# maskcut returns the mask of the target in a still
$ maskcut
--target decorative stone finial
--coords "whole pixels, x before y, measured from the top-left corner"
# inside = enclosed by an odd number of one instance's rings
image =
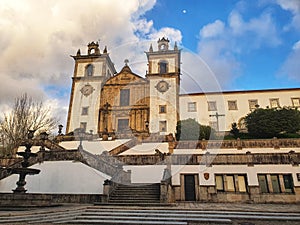
[[[151,43],[150,45],[149,52],[153,52],[153,48]]]
[[[107,47],[106,45],[103,51],[103,53],[107,53]]]
[[[128,66],[129,60],[127,59],[124,60],[125,66]]]

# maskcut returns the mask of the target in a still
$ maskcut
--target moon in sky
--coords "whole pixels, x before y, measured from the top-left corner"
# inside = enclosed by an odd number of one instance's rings
[[[182,9],[182,13],[186,14],[184,13],[188,12],[184,9],[183,11]]]

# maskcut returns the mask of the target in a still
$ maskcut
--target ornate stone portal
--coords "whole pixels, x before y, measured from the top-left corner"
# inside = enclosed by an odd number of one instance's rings
[[[148,133],[147,124],[149,120],[149,82],[145,79],[133,73],[129,67],[130,66],[125,65],[119,74],[109,79],[103,87],[101,93],[100,109],[99,113],[100,117],[99,122],[99,133],[102,134],[116,132],[117,135],[132,135],[140,133]]]

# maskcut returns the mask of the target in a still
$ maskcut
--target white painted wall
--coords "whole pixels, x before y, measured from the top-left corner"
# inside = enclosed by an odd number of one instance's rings
[[[95,134],[98,130],[98,121],[100,104],[101,82],[102,81],[92,81],[92,80],[88,82],[80,82],[76,83],[74,90],[74,97],[71,114],[70,121],[70,126],[69,131],[73,131],[75,129],[80,127],[80,123],[82,122],[86,122],[87,123],[87,127],[86,131],[88,132],[92,129]],[[90,84],[94,89],[93,93],[88,96],[84,96],[81,92],[81,88],[85,86],[86,84]],[[82,108],[85,107],[89,107],[88,114],[89,115],[81,115],[82,113]]]
[[[179,109],[177,109],[177,97],[176,99],[177,91],[177,86],[175,78],[151,78],[150,81],[150,123],[149,125],[150,133],[155,133],[159,132],[159,121],[167,121],[167,128],[166,132],[162,132],[161,134],[167,134],[176,132],[177,115]],[[167,92],[162,93],[158,91],[155,87],[161,79],[169,83],[169,88]],[[159,105],[166,105],[167,109],[166,108],[167,113],[159,113]]]
[[[230,130],[232,122],[238,122],[240,118],[244,117],[250,112],[249,105],[249,100],[257,99],[259,105],[263,108],[270,107],[270,99],[275,98],[279,98],[279,102],[281,107],[286,106],[292,106],[292,98],[300,98],[300,90],[287,90],[262,91],[248,92],[230,92],[218,94],[212,94],[210,93],[194,95],[182,95],[179,97],[180,107],[180,119],[182,120],[190,118],[193,118],[201,124],[208,125],[210,121],[216,121],[216,117],[209,117],[209,115],[217,113],[226,115],[223,117],[219,117],[219,124],[220,130]],[[208,111],[207,101],[217,101],[217,111]],[[196,102],[197,106],[197,112],[188,112],[188,102]],[[228,110],[228,101],[237,101],[237,110]]]
[[[215,174],[246,174],[248,181],[248,185],[252,186],[256,185],[257,187],[258,185],[257,173],[264,173],[268,174],[272,173],[277,174],[282,174],[286,173],[288,174],[292,174],[295,186],[300,186],[300,182],[297,180],[296,173],[300,173],[299,167],[297,167],[290,165],[257,165],[253,166],[241,165],[214,165],[210,167],[206,167],[205,165],[172,165],[172,181],[173,185],[180,185],[180,174],[199,174],[199,181],[200,185],[215,185]],[[209,173],[210,175],[208,180],[204,180],[204,173]]]
[[[56,161],[54,162],[45,162],[40,164],[36,164],[29,168],[41,169],[41,171],[38,175],[26,176],[26,181],[27,183],[25,187],[28,190],[27,193],[54,193],[85,194],[103,194],[103,184],[104,180],[112,178],[84,164],[79,162],[65,161]],[[13,175],[1,180],[0,181],[0,192],[12,192],[12,190],[16,188],[16,183],[18,179],[18,175]]]

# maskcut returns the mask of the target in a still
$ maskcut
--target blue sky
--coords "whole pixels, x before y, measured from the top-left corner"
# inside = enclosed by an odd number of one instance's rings
[[[228,0],[224,1],[216,0],[189,0],[185,1],[159,0],[152,9],[145,14],[146,20],[153,20],[154,27],[158,30],[164,27],[171,27],[180,30],[182,37],[182,45],[194,52],[199,52],[199,45],[204,45],[210,41],[224,41],[232,46],[222,49],[239,64],[238,71],[231,70],[234,79],[226,86],[222,89],[237,89],[241,90],[279,88],[300,87],[300,70],[290,71],[295,75],[287,74],[287,70],[283,70],[284,63],[293,52],[293,47],[300,39],[300,25],[291,25],[295,15],[293,15],[292,4],[290,10],[285,10],[275,1],[259,1],[255,0],[249,1]],[[219,20],[224,26],[224,32],[218,36],[210,38],[206,38],[200,35],[200,31],[206,26],[214,23]],[[239,35],[234,34],[233,28],[230,28],[229,19],[233,14],[239,15],[244,27]],[[294,11],[298,10],[298,16],[299,18],[300,1],[294,1],[295,5]],[[259,29],[266,30],[272,32],[261,35]],[[257,30],[253,27],[247,29],[247,26],[253,26],[256,19]],[[295,65],[298,70],[300,66]],[[235,48],[239,48],[238,52]]]
[[[124,59],[129,59],[129,64],[133,72],[144,77],[147,66],[147,60],[144,51],[148,50],[151,42],[155,48],[157,38],[168,37],[172,47],[176,41],[182,52],[182,86],[186,92],[216,91],[225,90],[244,90],[300,87],[300,0],[154,0],[124,0],[122,5],[120,0],[73,0],[71,5],[69,0],[40,1],[37,5],[35,0],[0,0],[0,79],[0,112],[8,111],[14,99],[24,93],[36,99],[43,99],[61,119],[64,124],[68,109],[74,65],[74,60],[69,56],[75,54],[79,48],[85,55],[88,42],[100,40],[100,51],[106,46],[118,72],[124,65]]]

